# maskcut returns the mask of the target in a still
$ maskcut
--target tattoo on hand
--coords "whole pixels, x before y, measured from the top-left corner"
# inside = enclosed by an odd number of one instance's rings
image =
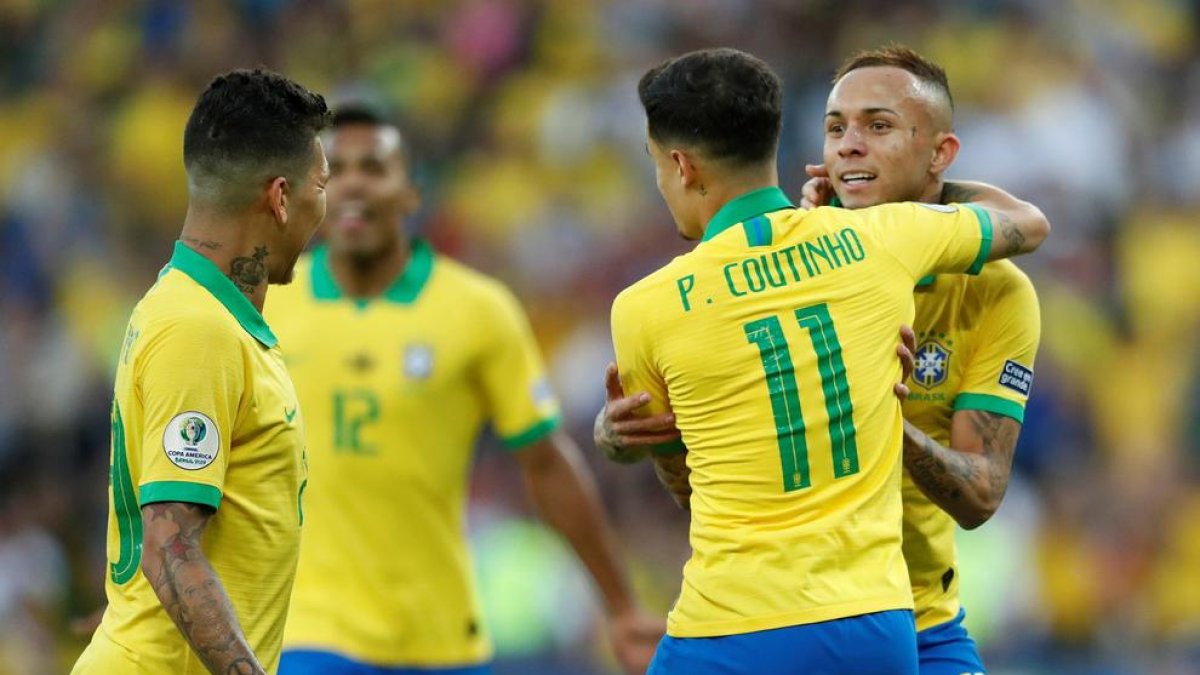
[[[182,240],[186,243],[197,249],[208,250],[217,250],[221,248],[222,244],[219,242],[211,240],[202,240],[198,238],[189,236],[183,236]]]
[[[265,260],[269,254],[268,249],[264,246],[260,246],[255,249],[253,257],[238,257],[233,259],[230,264],[230,272],[228,276],[243,293],[249,295],[253,293],[258,286],[267,280],[267,274],[265,264]]]
[[[1014,255],[1023,251],[1026,238],[1013,221],[1008,215],[1002,212],[993,213],[999,222],[1001,234],[1007,243],[1005,251],[1006,255]]]

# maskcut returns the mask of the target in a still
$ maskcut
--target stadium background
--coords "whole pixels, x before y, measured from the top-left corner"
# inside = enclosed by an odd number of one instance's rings
[[[502,279],[516,291],[532,317],[572,430],[587,450],[608,351],[607,307],[617,291],[683,249],[655,190],[634,83],[645,69],[668,55],[703,46],[734,45],[766,58],[787,82],[782,178],[794,194],[803,162],[819,160],[821,113],[831,71],[852,50],[898,39],[945,64],[956,96],[963,151],[951,175],[992,181],[1043,206],[1056,228],[1050,243],[1022,265],[1035,279],[1042,302],[1044,334],[1034,391],[1008,497],[992,523],[960,537],[967,619],[995,673],[1200,673],[1200,339],[1200,2],[1184,0],[865,2],[706,0],[482,0],[435,2],[241,0],[237,2],[0,0],[0,644],[0,674],[64,673],[84,642],[69,626],[101,602],[109,405],[114,362],[127,313],[167,258],[186,206],[180,135],[193,101],[213,75],[230,67],[267,64],[337,101],[364,95],[397,111],[413,147],[426,205],[414,227],[442,250]],[[604,673],[612,667],[590,590],[566,549],[533,523],[514,463],[485,441],[471,493],[471,536],[503,673]],[[649,608],[664,612],[675,592],[686,547],[686,519],[658,488],[648,468],[609,466],[590,455]]]

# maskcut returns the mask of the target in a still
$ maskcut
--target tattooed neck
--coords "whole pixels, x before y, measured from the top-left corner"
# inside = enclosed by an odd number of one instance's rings
[[[267,272],[264,260],[270,255],[266,246],[256,246],[252,257],[237,257],[232,259],[230,263],[230,271],[228,275],[241,292],[249,296],[254,294],[258,286],[267,281]]]

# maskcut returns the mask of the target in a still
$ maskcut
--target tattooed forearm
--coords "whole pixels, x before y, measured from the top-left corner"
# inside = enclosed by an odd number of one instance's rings
[[[171,502],[143,506],[144,542],[143,570],[164,608],[210,672],[216,675],[243,674],[256,675],[264,672],[248,645],[222,585],[201,549],[200,539],[211,512],[207,507],[194,504]]]
[[[269,254],[268,249],[264,246],[255,247],[253,257],[236,257],[230,263],[230,272],[228,276],[243,293],[248,295],[253,294],[258,286],[267,281],[267,273],[265,261]]]
[[[945,448],[906,420],[904,432],[904,462],[910,476],[923,493],[968,530],[987,522],[999,506],[1007,487],[1015,445],[1019,435],[1020,423],[1009,417],[978,410],[956,412],[953,422],[952,437],[957,445],[953,448]]]
[[[686,453],[673,455],[654,455],[653,460],[656,475],[660,482],[680,507],[686,510],[690,510],[690,499],[692,491],[690,484],[690,470],[686,463]]]
[[[973,201],[979,196],[980,192],[961,183],[950,181],[944,182],[941,198],[942,204],[961,203],[965,203]]]
[[[1025,250],[1026,237],[1020,230],[1010,216],[1000,210],[993,213],[998,222],[1000,233],[1006,243],[1005,255],[1011,256],[1020,253]]]
[[[219,242],[211,240],[203,240],[195,237],[184,235],[180,239],[192,247],[199,250],[219,250],[223,245]]]
[[[1011,418],[979,410],[965,411],[966,418],[982,443],[983,455],[987,460],[986,480],[988,489],[987,494],[998,505],[1006,490],[1010,474],[1013,457],[1021,426],[1017,421]]]

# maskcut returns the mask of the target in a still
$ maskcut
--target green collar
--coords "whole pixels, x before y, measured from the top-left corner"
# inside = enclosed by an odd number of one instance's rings
[[[410,257],[403,271],[381,296],[388,301],[399,304],[410,304],[415,301],[426,285],[432,273],[434,262],[436,257],[431,246],[421,239],[413,238],[410,245],[411,249]],[[320,300],[337,300],[346,297],[338,286],[330,268],[327,247],[323,245],[314,250],[312,256],[312,287],[314,296]]]
[[[916,287],[925,287],[933,284],[936,280],[936,275],[930,275],[923,277],[916,282]]]
[[[266,347],[274,347],[277,343],[276,337],[256,307],[212,261],[187,246],[181,241],[176,241],[172,258],[164,270],[176,269],[190,277],[213,295],[233,316],[247,332]]]
[[[778,187],[773,186],[755,190],[744,194],[726,203],[713,217],[707,225],[702,241],[708,241],[732,226],[757,216],[787,208],[795,208],[788,198]]]

